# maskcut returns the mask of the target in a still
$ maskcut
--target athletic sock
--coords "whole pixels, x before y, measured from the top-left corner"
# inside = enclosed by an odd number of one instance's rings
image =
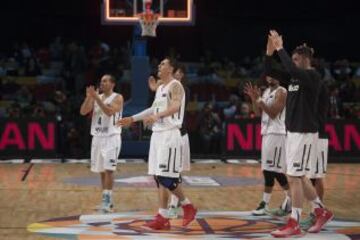
[[[272,193],[268,193],[264,192],[263,195],[263,200],[266,204],[267,206],[269,202],[270,202],[271,194]]]
[[[176,207],[174,208],[178,207],[179,203],[179,201],[178,197],[173,194],[171,194],[170,205],[169,203],[170,207]]]
[[[169,218],[168,215],[168,209],[164,209],[160,208],[159,209],[158,213],[163,217],[165,218]]]
[[[302,209],[303,208],[298,208],[292,207],[291,218],[295,219],[299,224],[299,222],[301,217]]]
[[[188,198],[186,198],[182,201],[180,201],[180,205],[183,206],[191,203]]]

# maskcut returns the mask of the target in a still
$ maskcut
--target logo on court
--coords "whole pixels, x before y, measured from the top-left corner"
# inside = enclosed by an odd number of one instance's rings
[[[51,219],[29,225],[27,229],[31,232],[45,236],[66,239],[153,239],[240,239],[271,239],[270,232],[279,226],[284,225],[284,220],[268,216],[260,217],[252,216],[250,212],[223,212],[199,212],[196,219],[186,228],[182,228],[182,219],[171,220],[171,229],[167,231],[150,231],[141,227],[154,216],[144,212],[136,212],[105,214],[93,214]],[[307,234],[299,239],[335,240],[336,239],[359,239],[360,233],[360,222],[342,221],[333,220],[320,234]]]

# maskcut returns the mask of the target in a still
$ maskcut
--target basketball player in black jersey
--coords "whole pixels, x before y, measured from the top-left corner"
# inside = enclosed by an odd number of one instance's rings
[[[304,195],[310,202],[314,209],[316,220],[314,224],[308,230],[308,232],[315,233],[319,232],[325,224],[333,218],[333,213],[326,209],[317,195],[315,190],[308,178],[306,178],[306,168],[309,164],[309,161],[315,160],[316,150],[316,143],[318,136],[319,123],[317,117],[317,111],[321,79],[320,74],[311,67],[311,61],[313,54],[313,50],[304,44],[294,49],[291,58],[283,47],[283,39],[276,31],[271,30],[267,39],[272,43],[267,45],[274,48],[280,58],[282,64],[291,77],[290,81],[287,82],[288,86],[287,108],[285,121],[287,130],[286,147],[286,151],[287,173],[290,185],[292,204],[292,212],[287,225],[271,233],[275,237],[281,237],[285,238],[302,234],[299,224],[302,208]],[[265,61],[265,65],[266,71],[271,71],[272,65],[272,56],[267,54]]]

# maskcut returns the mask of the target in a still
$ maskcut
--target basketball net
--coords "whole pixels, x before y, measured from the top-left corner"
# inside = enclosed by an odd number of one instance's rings
[[[138,17],[142,31],[142,36],[156,37],[156,29],[159,23],[159,14],[156,14],[151,10],[152,0],[142,0],[145,1],[145,12],[139,14]]]

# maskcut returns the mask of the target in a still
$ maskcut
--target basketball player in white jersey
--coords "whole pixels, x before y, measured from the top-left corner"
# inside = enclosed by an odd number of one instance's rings
[[[329,96],[327,87],[324,82],[323,82],[320,88],[319,96],[319,100],[317,110],[317,114],[319,125],[319,136],[316,147],[317,153],[313,161],[308,162],[306,169],[306,175],[311,181],[321,201],[325,200],[324,199],[324,181],[327,169],[328,157],[328,137],[325,131],[325,125],[328,111],[329,101],[328,103]],[[313,208],[312,207],[309,217],[301,221],[300,220],[300,224],[301,228],[306,230],[310,228],[314,223],[316,219]]]
[[[103,192],[102,195],[102,203],[100,209],[101,210],[106,213],[113,211],[112,191],[113,187],[113,172],[116,170],[117,162],[121,147],[121,127],[116,125],[116,122],[122,117],[123,103],[123,96],[114,92],[115,83],[115,78],[110,75],[105,75],[101,78],[100,87],[101,92],[100,96],[93,86],[86,87],[86,97],[81,106],[80,113],[82,115],[88,115],[92,110],[91,134],[93,137],[91,147],[91,172],[100,173],[101,183]]]
[[[288,182],[286,177],[285,148],[286,127],[285,126],[286,99],[287,93],[286,89],[279,85],[279,78],[283,78],[288,76],[283,76],[280,72],[274,71],[267,74],[266,78],[268,85],[261,98],[260,95],[260,91],[256,86],[252,86],[249,82],[245,87],[244,91],[251,99],[256,113],[261,115],[261,133],[262,137],[261,160],[261,167],[264,177],[264,187],[263,198],[257,209],[252,211],[252,214],[257,216],[266,215],[269,211],[268,206],[276,179],[285,192],[285,198],[280,207],[280,210],[273,213],[281,216],[285,215],[291,211],[291,207]]]
[[[180,130],[182,138],[181,150],[183,158],[183,171],[190,171],[190,161],[191,163],[190,150],[189,137],[187,132],[186,121],[185,123],[186,115],[186,110],[184,113],[184,118],[182,126]],[[186,87],[185,82],[185,66],[178,66],[174,74],[174,78],[182,83],[185,91],[185,111],[189,98],[190,90]],[[173,194],[171,194],[169,205],[169,218],[177,218],[180,211],[179,199]],[[152,75],[149,79],[149,86],[150,90],[156,92],[157,88],[162,84],[162,80],[156,80]],[[181,185],[181,183],[178,184]]]
[[[185,108],[185,97],[184,90],[180,82],[173,77],[173,73],[175,66],[174,62],[170,58],[166,58],[159,64],[158,71],[158,75],[162,83],[157,89],[155,99],[151,107],[133,116],[121,119],[118,123],[119,125],[126,126],[141,120],[148,125],[152,124],[152,130],[153,132],[151,137],[148,164],[148,173],[154,176],[157,183],[159,194],[159,209],[158,213],[153,220],[145,224],[145,227],[156,230],[162,230],[169,229],[170,225],[168,213],[168,204],[169,192],[176,195],[179,199],[184,212],[183,221],[183,226],[186,226],[194,220],[197,211],[184,194],[180,182],[180,174],[183,168],[183,158],[181,148],[181,136],[180,129],[182,125]]]

